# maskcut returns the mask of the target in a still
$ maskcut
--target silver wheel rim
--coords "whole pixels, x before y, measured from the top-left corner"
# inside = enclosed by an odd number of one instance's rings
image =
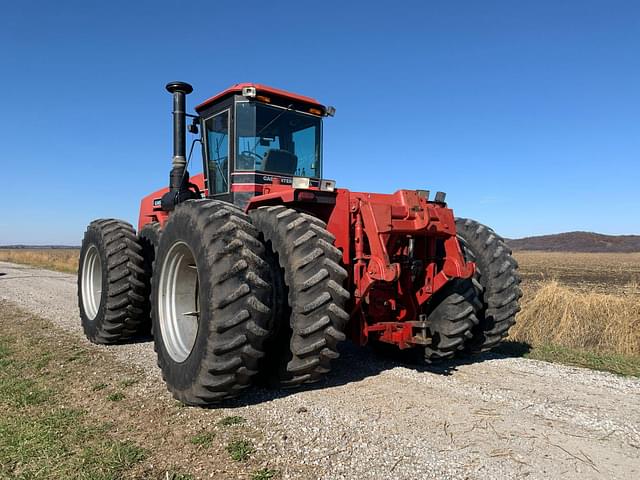
[[[189,247],[184,242],[177,242],[170,249],[164,259],[160,272],[158,299],[158,309],[160,332],[163,342],[168,353],[173,360],[179,363],[187,359],[193,349],[198,331],[199,315],[199,293],[198,272],[195,260]]]
[[[88,319],[92,321],[96,318],[101,301],[102,293],[102,266],[100,256],[97,247],[91,244],[86,253],[82,271],[81,291],[84,311]]]

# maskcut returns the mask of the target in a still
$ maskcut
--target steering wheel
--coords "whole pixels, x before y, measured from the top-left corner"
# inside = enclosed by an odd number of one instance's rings
[[[263,158],[262,156],[253,151],[245,150],[240,152],[240,155],[243,156],[253,157],[255,159],[254,161],[256,166],[257,166],[262,162]]]

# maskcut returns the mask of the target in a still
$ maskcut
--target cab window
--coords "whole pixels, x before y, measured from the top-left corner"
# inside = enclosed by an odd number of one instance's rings
[[[321,152],[321,118],[290,109],[276,107],[254,102],[238,102],[236,108],[236,170],[255,170],[272,173],[320,178]]]
[[[205,125],[207,140],[207,149],[208,159],[207,159],[210,194],[217,194],[229,192],[229,161],[229,110],[226,110],[211,117],[205,121]]]

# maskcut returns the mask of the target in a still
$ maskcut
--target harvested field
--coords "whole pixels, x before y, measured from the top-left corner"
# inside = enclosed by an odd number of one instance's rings
[[[534,289],[546,281],[554,280],[563,285],[587,292],[594,292],[620,294],[627,293],[640,294],[640,253],[582,253],[517,251],[513,253],[520,265],[520,272],[523,278],[525,290]]]

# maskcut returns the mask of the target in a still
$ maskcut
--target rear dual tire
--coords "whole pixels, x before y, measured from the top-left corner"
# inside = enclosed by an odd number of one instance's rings
[[[453,358],[456,354],[464,349],[465,345],[473,336],[472,332],[474,327],[479,323],[476,313],[479,307],[478,291],[470,279],[453,280],[434,295],[430,302],[431,309],[427,316],[432,343],[430,346],[425,347],[425,359],[430,362]]]
[[[452,358],[465,350],[465,345],[472,337],[472,330],[479,322],[476,313],[479,308],[478,291],[470,279],[459,279],[451,281],[440,289],[429,301],[425,308],[427,316],[427,334],[432,343],[422,348],[417,346],[406,350],[400,350],[396,345],[380,341],[376,339],[370,340],[373,350],[383,356],[401,360],[412,364],[421,362],[434,363]]]
[[[456,222],[458,240],[465,259],[476,263],[476,271],[473,278],[456,280],[450,282],[430,300],[427,312],[428,327],[432,343],[424,349],[425,359],[430,362],[451,358],[460,353],[478,353],[487,351],[498,345],[508,334],[509,329],[515,324],[516,315],[520,309],[519,301],[522,296],[517,262],[503,239],[490,228],[473,220],[458,218]]]
[[[517,261],[513,258],[511,250],[505,243],[503,239],[490,228],[471,219],[457,218],[456,223],[458,239],[466,260],[476,262],[476,272],[473,280],[479,293],[480,306],[477,310],[478,323],[472,330],[472,336],[466,344],[466,350],[475,353],[487,351],[499,344],[508,334],[509,329],[515,324],[516,315],[520,310],[519,300],[522,296]]]

